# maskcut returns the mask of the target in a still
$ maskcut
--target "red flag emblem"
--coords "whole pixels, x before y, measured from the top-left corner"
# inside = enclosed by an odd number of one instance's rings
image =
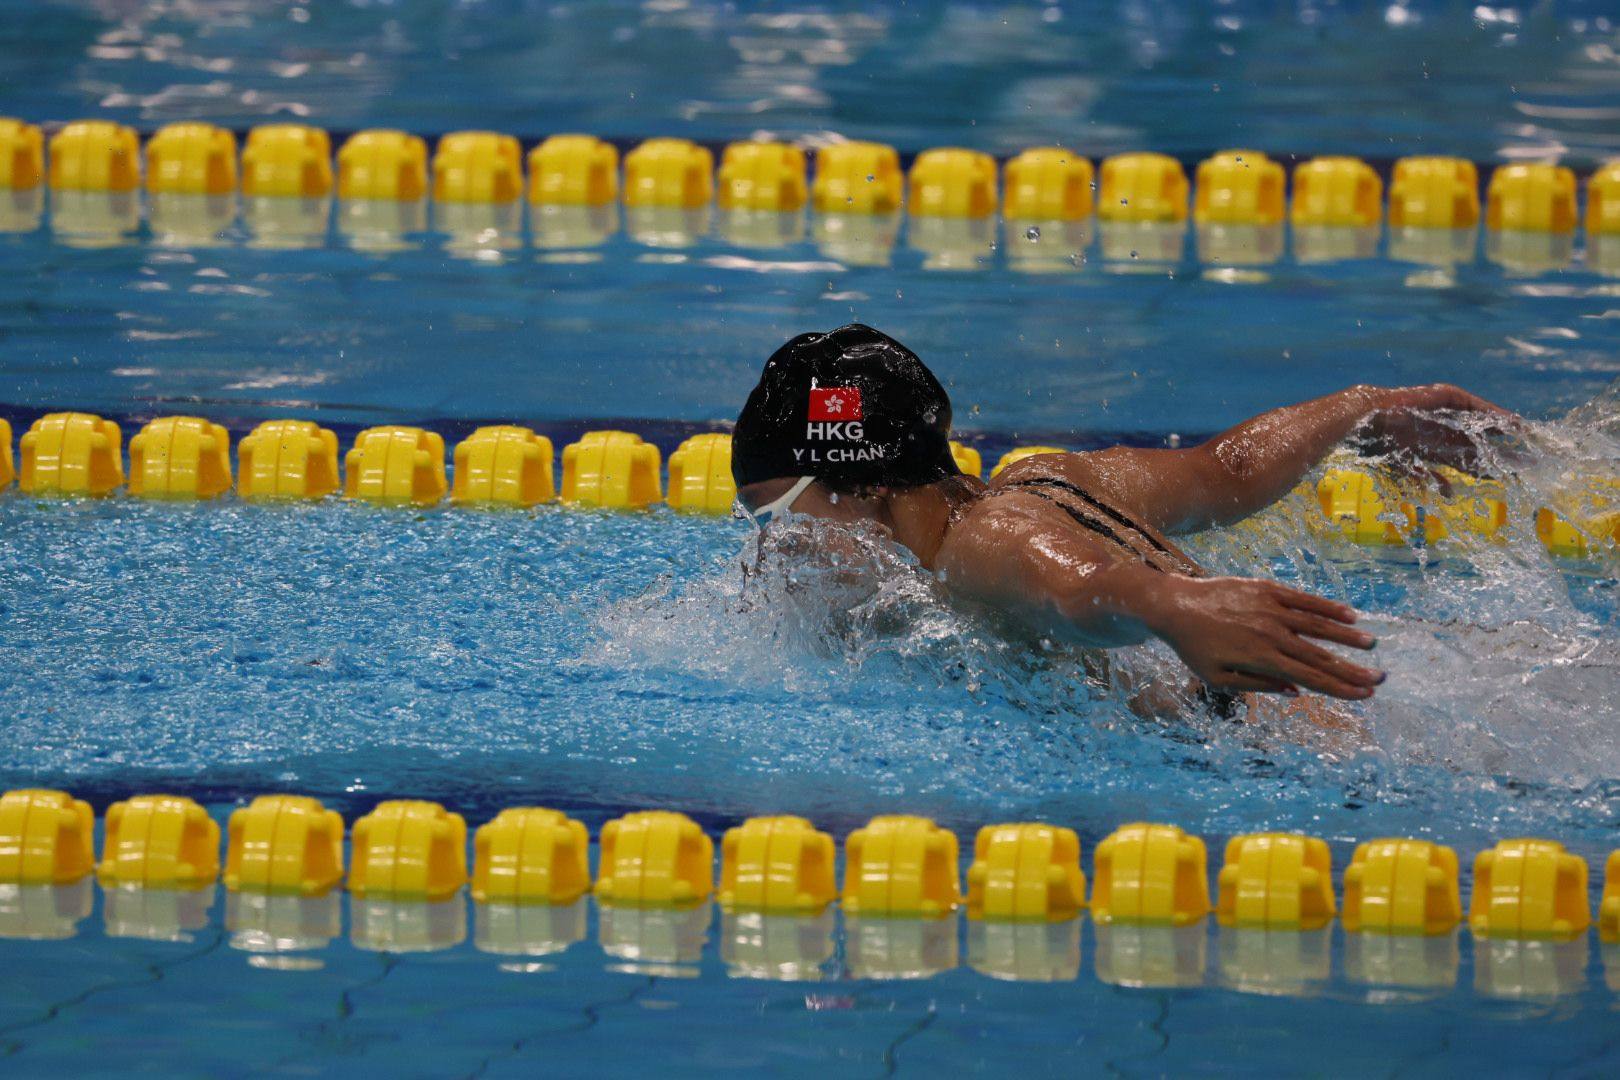
[[[810,389],[808,421],[859,421],[863,419],[861,393],[859,387],[838,387],[814,388]]]

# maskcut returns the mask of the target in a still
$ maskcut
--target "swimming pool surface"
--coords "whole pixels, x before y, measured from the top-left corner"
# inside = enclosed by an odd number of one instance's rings
[[[309,507],[0,500],[0,788],[54,785],[104,807],[141,790],[192,795],[218,817],[263,791],[310,793],[353,821],[383,798],[434,798],[479,825],[505,806],[543,803],[598,826],[628,809],[678,808],[716,833],[753,813],[802,813],[839,838],[877,812],[926,813],[963,837],[989,821],[1043,819],[1077,828],[1086,851],[1126,820],[1169,820],[1208,840],[1273,827],[1326,837],[1341,872],[1356,841],[1401,834],[1447,842],[1470,857],[1508,835],[1555,837],[1592,862],[1594,895],[1620,819],[1615,564],[1556,564],[1530,534],[1529,513],[1572,474],[1613,468],[1619,450],[1620,286],[1578,251],[1565,265],[1507,268],[1478,253],[1447,271],[1376,256],[1227,272],[1187,238],[1167,262],[1111,257],[1092,241],[1030,273],[1004,237],[960,272],[938,272],[903,232],[887,266],[850,266],[814,240],[746,247],[720,223],[684,248],[654,248],[623,232],[566,260],[527,243],[469,253],[431,227],[390,252],[356,250],[336,229],[302,250],[265,250],[239,225],[208,246],[142,230],[114,247],[73,247],[48,228],[0,237],[0,413],[19,430],[49,409],[96,410],[134,430],[153,415],[201,414],[241,434],[267,417],[315,418],[348,439],[371,423],[417,423],[457,439],[482,422],[523,422],[561,442],[604,425],[642,432],[664,449],[732,419],[767,353],[792,333],[859,319],[894,333],[928,360],[952,393],[960,434],[990,459],[1016,444],[1193,441],[1262,409],[1356,383],[1458,382],[1536,421],[1509,486],[1508,540],[1376,553],[1318,537],[1298,500],[1191,545],[1215,569],[1273,573],[1364,608],[1390,675],[1356,740],[1198,721],[1167,729],[1131,717],[1117,683],[1090,678],[1078,655],[1012,643],[942,601],[937,584],[896,558],[842,589],[778,567],[744,587],[745,526],[678,515],[380,510],[332,500]],[[88,889],[64,896],[0,894],[0,934],[77,931],[57,941],[0,937],[0,1069],[14,1075],[122,1073],[428,1075],[705,1073],[1613,1073],[1620,955],[1599,943],[1363,942],[1351,935],[1154,934],[1082,921],[1053,928],[826,920],[800,924],[596,909],[507,918],[467,903],[402,911],[346,900],[289,913],[300,935],[255,938],[221,891],[185,912]],[[1006,152],[1059,140],[1093,155],[1149,147],[1189,158],[1236,143],[1288,155],[1453,153],[1486,163],[1559,153],[1581,172],[1613,152],[1620,30],[1604,6],[1266,5],[819,6],[793,12],[695,4],[237,4],[58,5],[0,23],[0,113],[46,123],[91,114],[141,126],[195,118],[236,127],[290,117],[333,128],[584,130],[615,139],[849,136]],[[1173,673],[1167,651],[1143,647],[1117,656],[1122,679]],[[1181,986],[1132,987],[1157,961]],[[1397,968],[1432,984],[1391,987]]]

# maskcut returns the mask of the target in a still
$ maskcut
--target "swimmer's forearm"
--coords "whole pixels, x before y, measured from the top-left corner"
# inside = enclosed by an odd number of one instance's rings
[[[1097,568],[1079,579],[1066,582],[1060,592],[1052,597],[1053,605],[1069,631],[1086,645],[1109,648],[1140,643],[1153,635],[1162,636],[1172,617],[1177,589],[1185,579],[1180,575],[1164,573],[1134,559]]]
[[[1197,449],[1208,475],[1208,524],[1228,524],[1253,514],[1289,493],[1309,471],[1364,421],[1382,410],[1398,406],[1400,391],[1368,386],[1357,386],[1310,401],[1266,412],[1232,428]]]

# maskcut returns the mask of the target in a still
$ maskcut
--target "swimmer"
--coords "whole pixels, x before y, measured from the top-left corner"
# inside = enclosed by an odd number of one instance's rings
[[[873,522],[940,579],[953,595],[988,605],[1038,633],[1105,648],[1141,643],[1153,634],[1165,641],[1198,679],[1197,692],[1219,712],[1231,713],[1239,694],[1312,692],[1348,700],[1366,700],[1385,679],[1384,672],[1346,659],[1323,644],[1370,651],[1376,643],[1349,606],[1263,579],[1210,576],[1169,538],[1240,521],[1285,496],[1332,449],[1354,433],[1366,447],[1448,464],[1466,464],[1470,443],[1436,413],[1481,413],[1489,425],[1506,427],[1514,414],[1452,385],[1390,389],[1362,386],[1261,414],[1194,448],[1176,449],[1111,448],[1095,452],[1040,455],[1018,461],[987,482],[961,473],[950,454],[951,406],[944,389],[915,353],[871,327],[856,324],[791,339],[769,359],[735,426],[732,461],[740,508],[762,528],[788,511],[832,522]]]

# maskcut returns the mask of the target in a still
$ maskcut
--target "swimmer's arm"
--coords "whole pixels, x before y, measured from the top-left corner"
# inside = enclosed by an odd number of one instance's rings
[[[936,570],[950,592],[1005,612],[1036,631],[1103,648],[1139,643],[1152,634],[1140,613],[1150,605],[1155,579],[1165,576],[1134,559],[1123,559],[1087,538],[1057,529],[1015,510],[1002,513],[980,509],[949,532],[936,559]]]
[[[1134,558],[1121,558],[1099,543],[1013,507],[1009,496],[997,507],[981,507],[947,535],[935,566],[953,593],[1005,611],[1034,630],[1100,647],[1136,644],[1153,635],[1166,641],[1193,673],[1209,685],[1220,690],[1295,693],[1301,688],[1355,701],[1370,697],[1384,674],[1348,661],[1315,643],[1320,640],[1365,650],[1374,645],[1372,636],[1351,627],[1357,615],[1350,607],[1270,582],[1235,578],[1195,578],[1161,572]]]
[[[1184,450],[1120,448],[1076,456],[1108,494],[1166,532],[1183,533],[1235,522],[1259,511],[1289,493],[1316,464],[1363,423],[1412,412],[1441,410],[1486,413],[1505,421],[1513,419],[1509,412],[1454,386],[1438,385],[1396,389],[1359,386],[1292,406],[1271,410],[1236,426],[1197,447]],[[1407,426],[1400,429],[1406,437],[1400,448],[1424,452],[1423,435]]]

